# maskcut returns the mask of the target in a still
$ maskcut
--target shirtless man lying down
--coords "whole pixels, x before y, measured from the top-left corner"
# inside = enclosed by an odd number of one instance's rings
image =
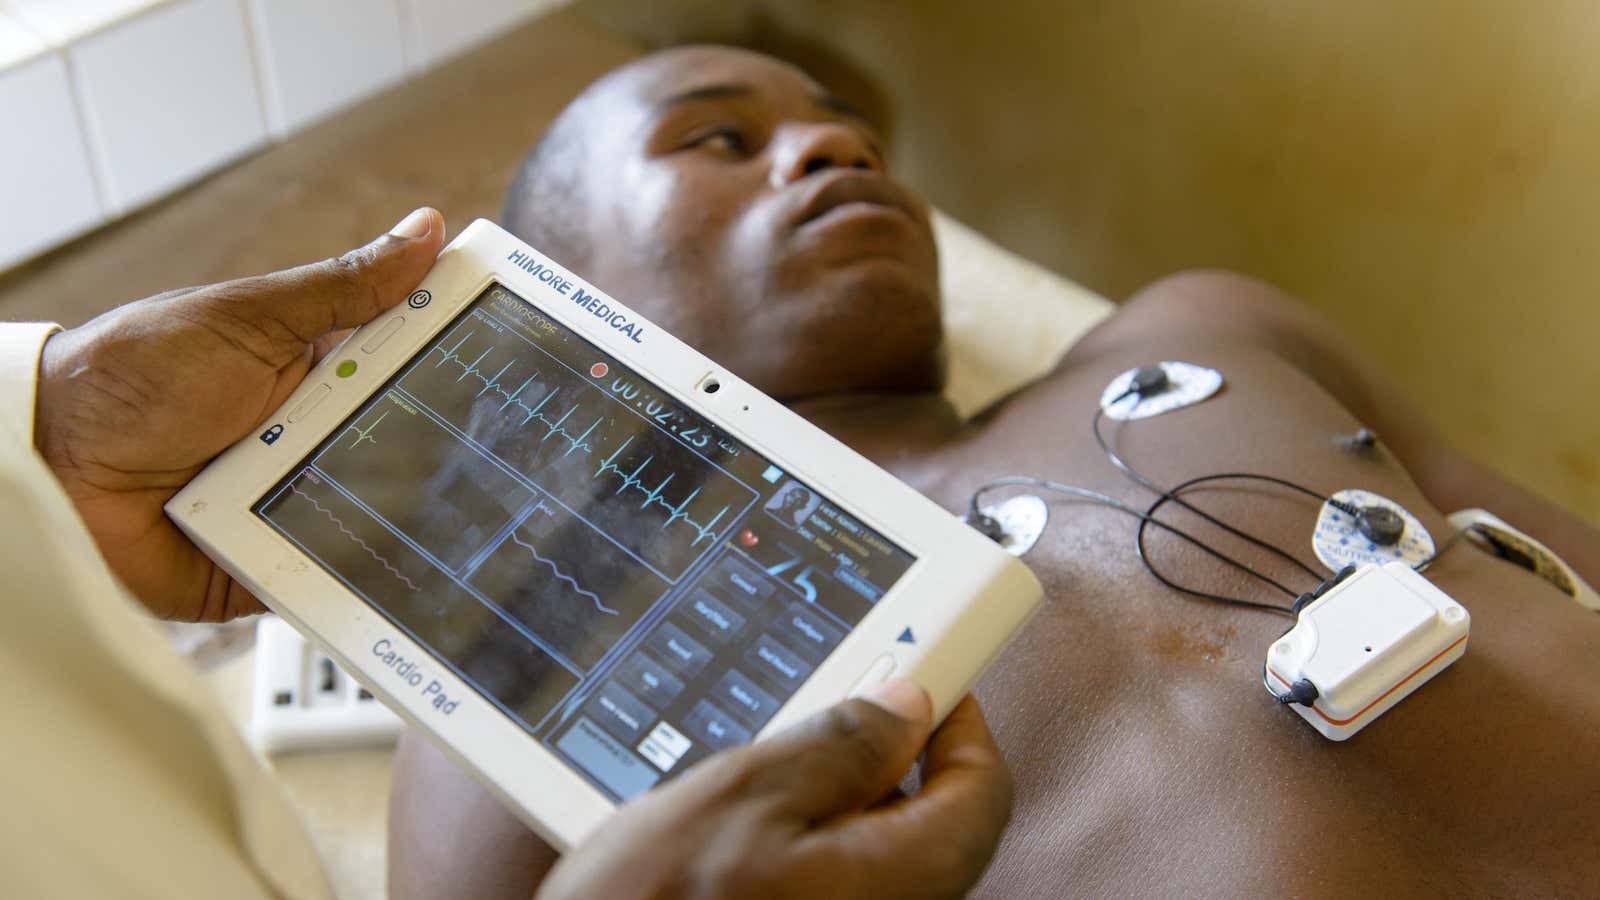
[[[1147,288],[1075,347],[1055,371],[973,422],[961,423],[939,396],[941,331],[935,254],[925,204],[889,177],[874,133],[797,70],[752,52],[690,47],[656,54],[601,78],[556,121],[507,198],[508,227],[953,511],[964,511],[975,487],[999,475],[1030,475],[1099,490],[1143,508],[1155,497],[1114,470],[1089,431],[1102,390],[1119,372],[1167,359],[1217,368],[1227,381],[1220,395],[1183,410],[1112,428],[1122,457],[1160,485],[1214,472],[1270,472],[1325,493],[1356,486],[1397,500],[1441,540],[1451,532],[1440,512],[1481,505],[1542,539],[1592,582],[1600,575],[1600,542],[1593,531],[1454,452],[1324,322],[1270,286],[1220,272],[1177,275]],[[1429,579],[1472,612],[1467,655],[1348,743],[1330,743],[1262,691],[1261,659],[1290,620],[1262,611],[1191,598],[1163,586],[1142,567],[1132,547],[1135,520],[1108,508],[1048,496],[1053,521],[1026,559],[1046,587],[1045,608],[976,689],[1015,780],[1014,818],[978,894],[1005,897],[1080,895],[1578,895],[1600,884],[1600,620],[1530,573],[1462,543],[1426,571]],[[554,856],[431,748],[412,738],[403,749],[393,809],[391,883],[395,896],[531,895]],[[1195,505],[1306,558],[1318,501],[1274,487],[1232,484],[1186,495]],[[1171,579],[1216,593],[1278,603],[1261,583],[1156,530],[1150,552]],[[1161,514],[1300,591],[1316,586],[1307,574],[1170,506]],[[441,815],[461,828],[446,854],[423,834]],[[1382,438],[1370,452],[1352,453],[1340,441],[1365,426]]]

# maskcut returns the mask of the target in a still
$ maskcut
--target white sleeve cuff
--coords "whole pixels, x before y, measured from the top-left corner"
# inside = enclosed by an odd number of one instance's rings
[[[34,420],[40,362],[44,343],[51,335],[60,330],[60,326],[52,323],[0,323],[0,427],[11,430],[17,438],[31,446],[34,439]]]

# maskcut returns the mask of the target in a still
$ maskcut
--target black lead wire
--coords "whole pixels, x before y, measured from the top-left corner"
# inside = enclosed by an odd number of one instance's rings
[[[980,514],[979,497],[992,489],[1009,486],[1039,487],[1115,509],[1139,520],[1135,543],[1139,561],[1153,577],[1174,591],[1217,602],[1259,609],[1297,618],[1299,600],[1315,595],[1302,594],[1156,516],[1159,509],[1170,501],[1233,535],[1285,559],[1326,587],[1328,579],[1286,550],[1223,521],[1183,499],[1180,494],[1202,484],[1226,480],[1256,481],[1287,488],[1354,516],[1361,512],[1356,507],[1285,478],[1257,473],[1230,472],[1193,477],[1171,488],[1164,488],[1133,468],[1116,453],[1104,436],[1101,425],[1107,407],[1140,392],[1133,386],[1107,404],[1097,406],[1091,425],[1096,443],[1114,466],[1138,484],[1160,495],[1144,512],[1109,495],[1093,490],[1033,476],[1004,476],[981,485],[970,498],[969,521],[976,521]],[[1162,573],[1151,560],[1146,545],[1146,533],[1151,524],[1174,535],[1216,559],[1267,584],[1297,601],[1296,606],[1289,607],[1209,592],[1179,584]],[[1431,555],[1413,568],[1422,572],[1460,541],[1466,530],[1457,532]],[[1300,702],[1292,697],[1284,702]]]
[[[1291,598],[1297,598],[1300,594],[1248,565],[1216,549],[1181,529],[1101,492],[1031,476],[1007,476],[985,483],[975,491],[970,501],[971,514],[978,514],[980,497],[990,490],[1008,486],[1039,487],[1115,509],[1140,520],[1140,534],[1150,524],[1169,532],[1219,560],[1268,584]],[[1157,570],[1140,547],[1140,561],[1152,575],[1169,587],[1184,593],[1220,602],[1272,611],[1291,616],[1295,613],[1288,607],[1196,590],[1177,584]]]
[[[1304,563],[1295,555],[1241,529],[1232,526],[1177,496],[1177,489],[1165,489],[1136,470],[1116,453],[1104,436],[1101,425],[1107,407],[1137,393],[1131,388],[1108,404],[1098,406],[1092,420],[1092,430],[1096,442],[1112,464],[1138,484],[1160,495],[1159,505],[1170,500],[1218,527],[1263,549],[1267,550],[1288,561],[1319,582],[1326,577]],[[1332,502],[1330,497],[1290,481],[1272,476],[1251,476],[1230,474],[1226,477],[1249,477],[1291,488],[1323,503]]]
[[[1432,565],[1471,533],[1483,533],[1483,526],[1476,524],[1472,524],[1456,531],[1428,557],[1413,565],[1414,571],[1421,573],[1429,569]]]
[[[1175,486],[1160,497],[1147,509],[1145,515],[1151,518],[1169,500],[1187,506],[1178,495],[1191,488],[1209,482],[1223,480],[1251,480],[1260,481],[1296,490],[1314,498],[1321,496],[1309,489],[1279,477],[1254,473],[1218,473],[1189,479]],[[1453,548],[1470,533],[1482,532],[1481,526],[1471,525],[1453,533],[1426,558],[1414,564],[1412,568],[1419,573],[1424,572]],[[1147,528],[1147,522],[1142,519],[1136,535],[1136,547],[1142,560],[1145,558],[1144,536]],[[1350,504],[1329,498],[1323,498],[1325,502],[1353,516],[1359,515],[1360,510]]]
[[[1142,515],[1135,542],[1137,555],[1151,573],[1175,590],[1210,599],[1223,599],[1217,595],[1184,587],[1173,583],[1161,575],[1149,558],[1146,542],[1147,525],[1152,522],[1161,523],[1155,516],[1156,512],[1169,501],[1184,504],[1180,495],[1185,491],[1206,483],[1225,480],[1247,480],[1260,481],[1293,489],[1314,497],[1318,496],[1315,492],[1282,478],[1254,473],[1217,473],[1189,479],[1175,486],[1156,499]],[[1286,613],[1292,616],[1297,615],[1297,610],[1249,601],[1241,601],[1246,604]],[[1242,602],[1235,599],[1230,599],[1226,602]]]

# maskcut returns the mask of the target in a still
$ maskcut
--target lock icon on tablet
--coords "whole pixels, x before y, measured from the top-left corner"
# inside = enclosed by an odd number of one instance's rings
[[[264,444],[271,445],[280,437],[284,429],[282,424],[274,424],[258,437]]]

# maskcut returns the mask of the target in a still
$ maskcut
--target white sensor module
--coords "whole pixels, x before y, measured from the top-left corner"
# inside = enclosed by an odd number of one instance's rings
[[[1267,653],[1264,680],[1268,690],[1280,699],[1293,693],[1316,693],[1313,701],[1286,704],[1330,740],[1343,741],[1357,732],[1459,658],[1465,650],[1471,618],[1463,607],[1403,562],[1380,565],[1365,564],[1300,611],[1296,626],[1272,644]]]

